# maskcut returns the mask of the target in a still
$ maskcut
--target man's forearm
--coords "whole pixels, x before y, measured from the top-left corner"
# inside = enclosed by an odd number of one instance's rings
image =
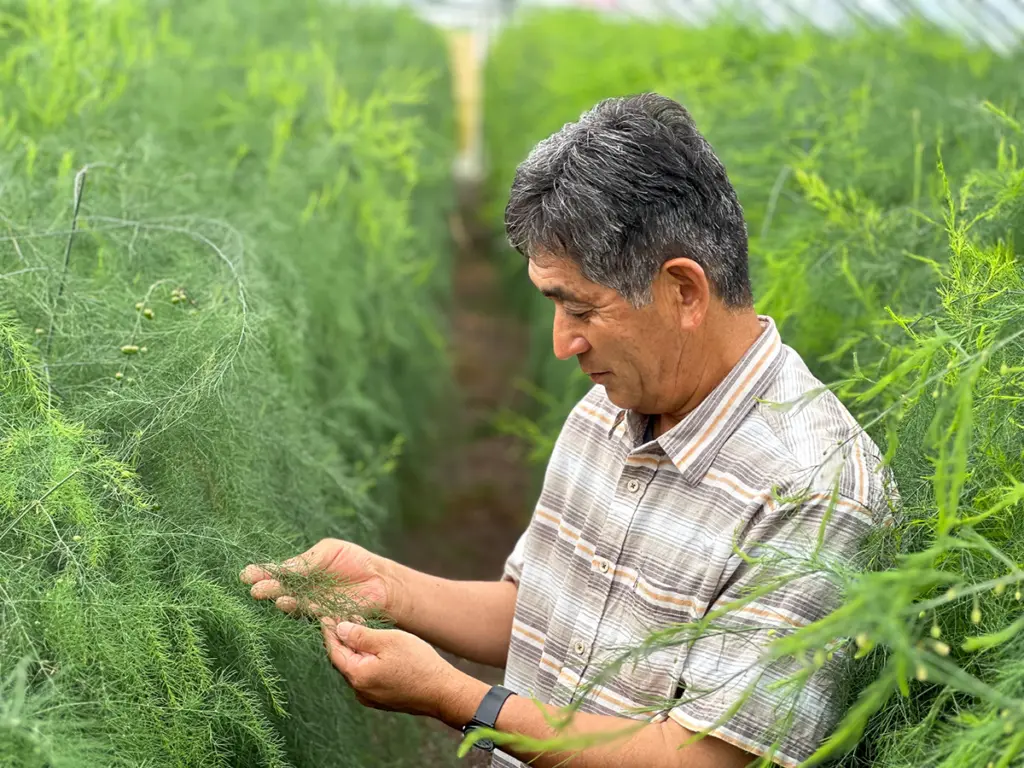
[[[456,581],[428,575],[389,560],[390,575],[396,592],[394,618],[401,629],[412,633],[442,649],[472,661],[501,668],[506,664],[517,592],[516,585],[506,581]]]
[[[746,765],[755,758],[713,738],[707,738],[680,748],[692,734],[671,720],[658,723],[645,723],[620,717],[576,712],[570,725],[556,735],[561,737],[591,734],[607,737],[619,733],[620,738],[600,742],[581,751],[539,754],[505,746],[499,749],[536,768],[552,768],[565,765],[566,758],[573,757],[569,765],[578,768],[737,768]],[[496,730],[537,739],[550,739],[556,734],[534,701],[515,695],[505,701],[495,725]],[[471,720],[490,685],[458,672],[458,679],[440,703],[438,717],[449,726],[458,729]],[[549,718],[559,719],[559,710],[549,705],[542,705]]]

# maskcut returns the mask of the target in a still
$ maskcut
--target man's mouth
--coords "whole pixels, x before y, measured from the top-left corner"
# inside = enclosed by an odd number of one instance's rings
[[[606,371],[596,371],[594,372],[588,372],[587,375],[596,383],[603,378],[611,374]]]

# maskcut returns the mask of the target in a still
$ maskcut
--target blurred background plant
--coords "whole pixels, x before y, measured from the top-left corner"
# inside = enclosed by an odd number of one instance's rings
[[[424,466],[443,425],[442,393],[450,386],[445,347],[450,248],[446,218],[454,203],[450,170],[454,147],[447,53],[443,36],[404,9],[341,9],[316,1],[277,6],[220,0],[206,4],[29,0],[4,8],[0,48],[5,152],[2,195],[3,357],[3,515],[0,519],[0,675],[4,680],[0,756],[3,765],[389,765],[418,755],[427,733],[409,717],[397,725],[358,705],[324,657],[318,629],[255,605],[237,576],[244,564],[288,557],[331,534],[376,547],[381,522],[412,497],[426,515]]]

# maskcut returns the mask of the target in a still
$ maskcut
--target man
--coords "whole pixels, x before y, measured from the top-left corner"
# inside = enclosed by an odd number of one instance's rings
[[[352,581],[360,597],[390,613],[401,630],[376,631],[348,622],[325,621],[324,636],[332,660],[364,704],[439,718],[456,729],[472,722],[543,741],[554,733],[547,720],[570,705],[579,709],[564,735],[624,733],[617,741],[586,746],[572,758],[577,768],[739,767],[759,757],[794,766],[815,751],[835,724],[838,688],[832,671],[844,649],[831,649],[810,663],[764,655],[772,641],[824,616],[835,605],[836,591],[823,574],[830,564],[847,562],[886,508],[879,452],[836,398],[815,380],[797,354],[782,343],[772,319],[755,314],[748,277],[746,228],[739,203],[722,165],[683,107],[665,97],[647,94],[605,101],[536,147],[518,169],[505,215],[509,240],[527,259],[531,282],[554,303],[553,351],[560,359],[574,358],[596,384],[568,417],[554,450],[534,515],[496,582],[454,582],[419,573],[346,542],[324,540],[287,567],[321,567]],[[505,668],[509,695],[455,670],[434,652],[431,643],[468,659]],[[677,641],[663,643],[596,682],[595,677],[621,648],[637,647],[653,630],[681,627]],[[569,754],[502,744],[493,765],[559,766]],[[265,568],[251,566],[242,574],[257,598],[273,598],[288,612],[297,606]],[[803,676],[800,686],[779,685]]]

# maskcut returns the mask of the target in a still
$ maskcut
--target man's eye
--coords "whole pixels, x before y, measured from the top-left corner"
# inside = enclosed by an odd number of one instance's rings
[[[579,320],[584,320],[588,318],[591,314],[593,310],[586,310],[578,312],[567,310],[565,311],[571,318]]]

